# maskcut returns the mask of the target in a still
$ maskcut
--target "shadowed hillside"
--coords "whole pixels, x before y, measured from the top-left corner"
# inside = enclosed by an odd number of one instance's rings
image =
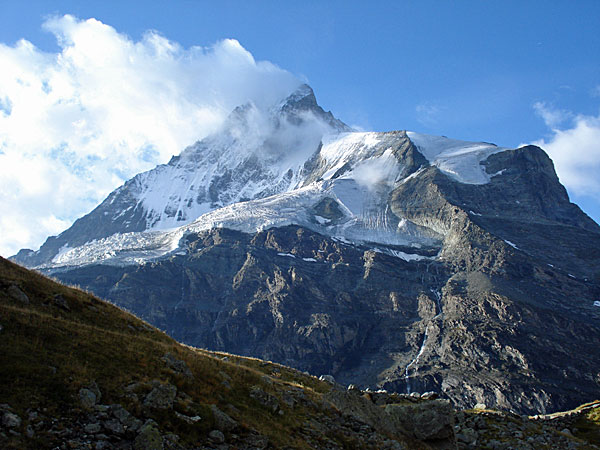
[[[367,392],[345,388],[286,367],[261,360],[205,351],[182,345],[130,314],[89,294],[60,284],[0,258],[0,447],[5,448],[183,449],[188,448],[243,449],[258,448],[457,448],[477,448],[489,441],[512,442],[505,436],[507,431],[521,426],[523,439],[530,437],[542,446],[518,448],[550,448],[558,442],[569,448],[596,448],[570,435],[569,427],[592,441],[598,440],[598,404],[590,405],[582,412],[560,417],[560,430],[555,427],[556,417],[539,417],[535,420],[491,411],[464,411],[458,413],[455,427],[455,414],[448,400],[436,400],[434,395],[403,395]]]

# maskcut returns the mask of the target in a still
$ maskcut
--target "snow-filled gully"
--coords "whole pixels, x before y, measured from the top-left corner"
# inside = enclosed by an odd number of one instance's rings
[[[440,318],[440,335],[443,324],[443,313],[441,301],[442,295],[440,291],[432,289],[430,290],[434,297],[436,304],[436,310],[437,314],[427,323],[421,346],[417,354],[406,366],[404,372],[404,376],[406,384],[406,393],[411,394],[411,370],[413,371],[412,376],[413,378],[417,376],[418,372],[418,365],[420,357],[422,356],[428,344],[429,336],[429,330],[434,321]]]

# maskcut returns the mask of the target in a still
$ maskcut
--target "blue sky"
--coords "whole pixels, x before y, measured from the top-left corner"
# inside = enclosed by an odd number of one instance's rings
[[[63,24],[54,25],[54,34],[41,26],[50,18],[70,14],[79,19],[95,18],[134,43],[142,41],[150,29],[183,48],[183,55],[191,46],[209,47],[226,38],[234,38],[258,61],[269,61],[312,85],[320,104],[350,125],[374,131],[404,129],[468,140],[482,140],[509,147],[536,141],[549,151],[572,199],[598,222],[600,216],[600,152],[600,78],[600,1],[460,1],[396,1],[392,2],[314,1],[292,2],[270,1],[230,1],[214,2],[186,1],[122,2],[36,1],[22,2],[3,0],[0,4],[0,43],[12,49],[21,37],[32,43],[37,53],[57,57],[64,49],[55,38]],[[120,183],[117,174],[82,200],[72,202],[38,228],[57,233],[76,217],[88,211],[101,196]],[[145,151],[131,157],[146,158],[147,165],[125,164],[119,170],[120,178],[168,158],[154,143],[169,140],[163,136],[150,141]],[[40,245],[38,234],[13,235],[20,245]],[[19,192],[0,193],[1,208],[11,207]],[[88,161],[107,156],[87,154]],[[0,94],[0,110],[8,104]],[[41,186],[39,196],[49,190]],[[10,251],[0,246],[0,254]],[[72,172],[85,170],[76,166]],[[171,142],[170,153],[177,141]]]

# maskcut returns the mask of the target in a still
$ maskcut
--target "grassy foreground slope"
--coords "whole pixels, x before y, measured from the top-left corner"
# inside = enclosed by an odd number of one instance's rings
[[[425,396],[362,392],[357,389],[349,390],[290,368],[256,359],[211,352],[182,345],[134,316],[81,290],[70,288],[0,258],[0,448],[147,449],[172,449],[359,448],[390,449],[513,448],[594,448],[599,439],[600,403],[588,405],[585,414],[576,413],[559,417],[517,418],[494,412],[464,411],[456,414],[448,401]]]
[[[229,444],[234,448],[264,448],[271,447],[312,448],[343,447],[402,448],[401,442],[418,447],[427,448],[399,433],[380,433],[369,426],[344,418],[330,402],[324,401],[323,394],[332,390],[331,384],[282,366],[254,359],[214,353],[184,346],[132,315],[85,292],[62,285],[0,258],[0,416],[2,420],[0,447],[52,448],[61,445],[67,448],[211,448]]]

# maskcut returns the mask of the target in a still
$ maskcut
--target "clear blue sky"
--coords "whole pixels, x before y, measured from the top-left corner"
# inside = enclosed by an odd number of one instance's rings
[[[235,38],[258,60],[267,60],[307,81],[314,89],[320,104],[348,124],[376,131],[404,129],[468,140],[482,140],[510,147],[541,140],[551,144],[557,137],[556,130],[567,132],[588,124],[596,133],[600,119],[600,1],[381,1],[377,2],[349,1],[145,1],[23,1],[1,0],[0,5],[0,42],[10,46],[23,37],[45,52],[59,52],[55,37],[40,27],[49,15],[71,14],[81,19],[95,18],[137,41],[150,28],[186,48],[195,45],[208,46],[224,38]],[[585,190],[569,189],[571,198],[599,222],[600,218],[600,193],[592,179]],[[600,151],[591,146],[582,160],[600,168]],[[573,150],[558,148],[556,152],[568,153]]]

